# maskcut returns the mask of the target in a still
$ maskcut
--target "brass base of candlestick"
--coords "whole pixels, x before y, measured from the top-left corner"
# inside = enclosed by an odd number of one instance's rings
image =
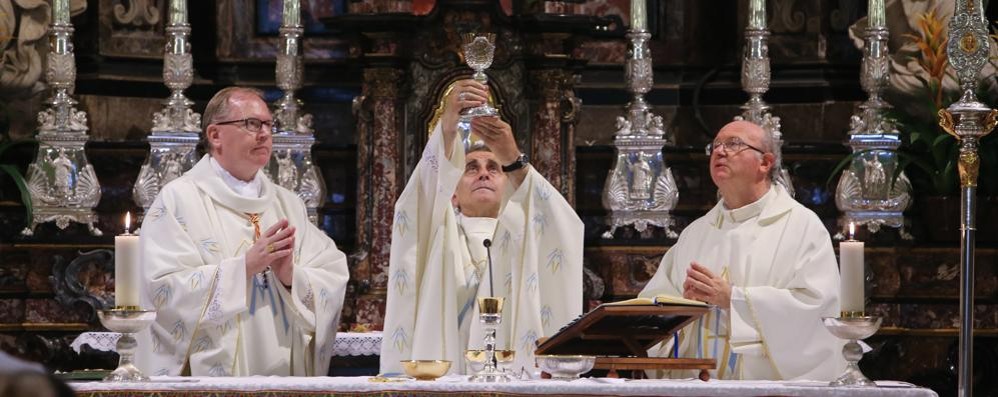
[[[865,313],[865,311],[841,311],[840,314],[840,318],[858,318],[867,317]]]

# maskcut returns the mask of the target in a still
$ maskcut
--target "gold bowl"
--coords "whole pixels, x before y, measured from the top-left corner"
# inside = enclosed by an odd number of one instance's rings
[[[590,371],[595,364],[595,356],[569,355],[536,355],[535,359],[538,369],[551,375],[553,379],[569,380],[578,378],[581,375]]]
[[[484,369],[485,364],[486,350],[478,350],[471,349],[466,350],[465,357],[471,374],[478,373]],[[500,370],[510,370],[515,356],[515,350],[496,350],[495,352],[498,365]]]
[[[406,375],[410,376],[419,380],[434,380],[446,374],[451,367],[451,361],[445,360],[402,360],[401,364]]]

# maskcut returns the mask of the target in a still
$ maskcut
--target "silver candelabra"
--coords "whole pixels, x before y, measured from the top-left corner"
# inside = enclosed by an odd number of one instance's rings
[[[312,127],[312,115],[302,113],[302,102],[295,97],[295,91],[301,88],[303,77],[303,59],[301,45],[301,39],[304,29],[300,22],[300,4],[298,0],[284,0],[284,16],[280,29],[280,46],[276,64],[276,79],[278,87],[284,91],[283,97],[274,105],[275,132],[273,136],[273,150],[270,162],[265,169],[272,181],[296,193],[305,203],[310,221],[318,224],[318,209],[323,203],[325,187],[320,171],[313,162],[311,148],[315,142],[314,131]]]
[[[940,126],[959,140],[958,164],[961,188],[961,261],[960,284],[960,320],[958,371],[958,397],[972,397],[974,275],[976,228],[976,190],[980,162],[977,150],[980,139],[990,133],[998,122],[998,111],[978,101],[975,94],[981,69],[989,59],[991,42],[988,33],[988,23],[984,16],[982,0],[956,1],[956,8],[949,26],[950,33],[947,48],[948,60],[955,70],[960,81],[962,97],[947,108],[939,110]]]
[[[666,166],[662,149],[669,142],[662,117],[653,114],[643,96],[652,89],[653,81],[652,57],[647,43],[651,35],[642,28],[636,31],[632,28],[627,34],[630,43],[625,69],[626,84],[633,97],[627,106],[625,115],[617,117],[614,144],[617,154],[605,184],[602,201],[609,214],[607,221],[609,229],[603,234],[603,238],[612,238],[616,228],[632,224],[638,232],[643,232],[651,225],[663,228],[669,238],[675,238],[679,235],[672,229],[673,221],[670,213],[678,201],[678,189],[670,168]]]
[[[890,74],[887,42],[889,33],[886,27],[870,25],[864,32],[865,43],[861,71],[861,84],[869,98],[860,106],[857,114],[852,116],[848,144],[854,153],[850,166],[843,171],[836,189],[836,205],[843,215],[840,219],[840,225],[866,225],[870,232],[877,233],[882,225],[898,228],[902,238],[911,240],[912,236],[905,230],[903,213],[911,204],[911,185],[907,177],[899,167],[896,150],[901,144],[899,133],[893,121],[884,115],[892,107],[881,98],[881,94],[889,82]],[[840,232],[834,236],[841,240],[845,236]]]
[[[147,211],[163,186],[192,168],[198,160],[196,150],[200,132],[201,116],[190,108],[194,103],[184,95],[184,91],[192,84],[194,71],[189,39],[191,28],[186,19],[186,4],[186,0],[171,0],[170,20],[166,28],[167,40],[164,51],[163,77],[165,85],[171,90],[171,95],[164,103],[164,108],[153,115],[153,126],[147,139],[150,145],[150,154],[141,167],[136,181],[133,187],[133,200]]]
[[[76,71],[72,39],[74,29],[69,20],[68,4],[64,4],[65,10],[55,6],[53,22],[50,26],[50,52],[47,58],[46,79],[52,90],[52,95],[46,102],[47,108],[38,114],[39,131],[36,137],[39,142],[38,152],[27,170],[28,189],[31,195],[33,221],[22,231],[22,235],[31,236],[37,224],[54,221],[57,227],[64,229],[72,222],[86,224],[91,234],[98,236],[103,235],[96,225],[97,219],[93,209],[99,202],[101,195],[100,186],[92,165],[88,161],[84,148],[88,139],[87,114],[75,108],[77,103],[70,95],[75,85]]]
[[[781,129],[780,118],[772,115],[769,107],[761,97],[769,90],[771,74],[768,53],[768,40],[769,32],[765,25],[765,1],[760,1],[752,6],[761,10],[750,10],[749,23],[745,30],[745,45],[741,70],[741,81],[743,89],[749,95],[749,99],[742,107],[743,113],[733,119],[749,121],[762,127],[765,132],[771,135],[773,143],[773,152],[775,159],[773,181],[784,186],[792,197],[795,193],[794,188],[788,172],[783,166],[782,147],[783,142]]]

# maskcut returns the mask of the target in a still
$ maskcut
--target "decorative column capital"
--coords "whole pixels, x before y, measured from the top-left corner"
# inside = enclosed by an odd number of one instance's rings
[[[404,73],[402,70],[393,68],[372,68],[364,70],[364,96],[375,99],[382,98],[397,98],[400,94],[404,83],[403,81]]]

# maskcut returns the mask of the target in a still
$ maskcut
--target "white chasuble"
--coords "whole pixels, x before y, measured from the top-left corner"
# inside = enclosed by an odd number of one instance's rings
[[[150,208],[142,224],[140,241],[144,287],[144,305],[157,309],[157,319],[148,332],[140,334],[137,362],[141,369],[150,375],[235,376],[264,375],[323,375],[327,373],[348,277],[346,257],[326,234],[309,222],[303,202],[294,193],[272,183],[260,172],[256,178],[261,181],[259,196],[248,197],[238,194],[224,182],[206,156],[187,173],[164,187]],[[264,232],[282,218],[296,228],[293,252],[293,280],[290,288],[283,286],[272,271],[247,276],[244,253],[254,242],[255,234]]]
[[[681,234],[676,244],[665,254],[658,269],[639,296],[646,297],[662,294],[681,296],[688,268],[694,261],[708,268],[716,275],[726,277],[732,286],[731,309],[716,310],[680,331],[679,357],[716,358],[719,366],[711,375],[720,379],[832,380],[842,373],[846,364],[841,354],[843,344],[823,327],[821,317],[839,315],[839,273],[829,234],[816,214],[797,202],[779,185],[772,185],[767,193],[756,202],[730,211],[720,202],[704,216],[691,223]],[[674,354],[673,338],[648,352],[651,356],[664,356]],[[693,371],[673,371],[658,375],[672,377],[694,377]]]
[[[582,312],[582,272],[583,224],[573,209],[554,187],[532,168],[518,188],[509,183],[505,188],[506,195],[498,219],[471,218],[456,214],[451,200],[465,167],[465,150],[458,142],[448,158],[438,126],[432,135],[410,180],[395,206],[386,315],[381,355],[381,372],[401,373],[400,360],[417,359],[443,359],[452,361],[451,374],[465,373],[464,350],[483,348],[483,331],[475,298],[493,295],[505,298],[502,323],[497,332],[497,348],[516,350],[513,369],[534,369],[533,352],[537,338],[551,335]],[[490,276],[486,249],[481,244],[486,238],[491,239],[492,271]]]

